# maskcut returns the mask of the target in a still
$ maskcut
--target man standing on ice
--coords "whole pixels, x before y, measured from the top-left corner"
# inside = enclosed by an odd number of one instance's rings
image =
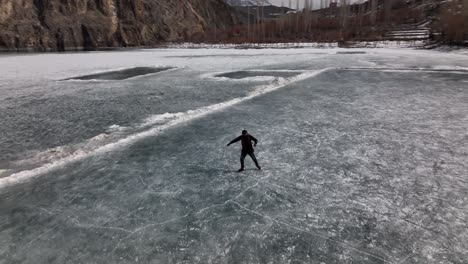
[[[244,170],[244,161],[247,154],[251,157],[255,164],[258,169],[261,170],[261,167],[260,167],[256,158],[254,154],[254,147],[256,147],[257,143],[257,139],[250,135],[248,133],[246,130],[242,130],[242,135],[231,141],[227,146],[229,146],[234,143],[240,141],[241,141],[242,146],[242,150],[240,159],[241,167],[238,171],[239,172],[245,171]],[[252,142],[250,141],[254,141],[254,146],[252,146]]]

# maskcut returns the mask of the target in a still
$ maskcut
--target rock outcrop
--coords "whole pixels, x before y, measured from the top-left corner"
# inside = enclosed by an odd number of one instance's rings
[[[190,38],[202,34],[214,26],[222,29],[233,24],[232,11],[223,0],[0,0],[0,50],[13,51],[22,51],[26,50],[39,51],[91,50],[109,47],[126,47],[149,46],[157,44],[163,41],[176,41]]]
[[[231,6],[266,6],[273,5],[267,0],[225,0],[225,2]]]

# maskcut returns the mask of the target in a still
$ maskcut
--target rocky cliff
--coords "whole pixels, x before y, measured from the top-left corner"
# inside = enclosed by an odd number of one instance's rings
[[[0,50],[16,51],[27,50],[42,51],[53,50],[57,51],[72,50],[89,50],[108,47],[123,47],[150,46],[165,41],[174,41],[186,39],[202,34],[213,26],[223,28],[232,24],[233,20],[230,8],[221,0],[0,0]]]
[[[273,5],[267,0],[225,0],[226,3],[232,6],[266,6]]]

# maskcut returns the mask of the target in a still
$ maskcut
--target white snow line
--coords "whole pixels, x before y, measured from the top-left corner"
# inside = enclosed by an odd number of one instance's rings
[[[460,67],[448,68],[442,68],[444,67],[436,68],[438,67],[432,68],[402,68],[394,67],[396,68],[386,67],[343,67],[339,68],[336,68],[341,70],[356,71],[370,71],[393,72],[406,72],[429,73],[439,73],[462,74],[468,74],[468,70],[465,68]]]
[[[251,92],[245,97],[231,99],[231,100],[207,106],[194,110],[190,110],[179,115],[173,120],[161,126],[157,127],[135,134],[131,135],[116,142],[105,145],[90,152],[81,152],[77,154],[69,156],[54,162],[46,164],[40,167],[30,170],[23,171],[16,173],[4,178],[0,178],[0,189],[27,181],[49,172],[96,155],[107,153],[115,150],[135,143],[144,138],[160,135],[164,131],[171,128],[206,116],[223,110],[233,106],[253,99],[264,94],[272,92],[293,83],[317,76],[333,68],[326,68],[321,70],[309,71],[289,79],[287,81],[275,83],[270,85],[260,86],[255,91]]]

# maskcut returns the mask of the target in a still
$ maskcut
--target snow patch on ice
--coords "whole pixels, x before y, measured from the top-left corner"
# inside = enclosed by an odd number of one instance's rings
[[[2,177],[2,176],[7,174],[9,171],[10,170],[4,169],[0,169],[0,177]]]
[[[275,81],[277,78],[278,77],[270,76],[257,76],[253,77],[246,77],[239,80],[251,81],[255,81],[260,82],[260,81],[269,82]]]
[[[450,53],[458,55],[468,55],[468,50],[466,47],[462,47],[446,46],[441,46],[434,49],[435,50],[440,51],[446,53]]]
[[[53,148],[43,151],[35,153],[31,158],[20,160],[13,162],[16,167],[33,167],[44,164],[53,163],[60,160],[67,159],[71,157],[77,157],[90,153],[96,149],[109,143],[116,139],[119,131],[115,131],[114,134],[110,133],[102,133],[95,136],[81,143],[69,145],[61,146]]]
[[[115,141],[125,136],[126,132],[130,131],[130,127],[115,125],[111,125],[106,131],[80,143],[51,148],[44,151],[38,151],[31,153],[31,157],[21,160],[13,161],[14,167],[25,168],[33,168],[47,164],[55,163],[55,162],[73,157],[78,157],[85,156],[99,148]],[[4,171],[4,176],[8,176],[9,173],[15,173],[14,169]]]
[[[178,43],[170,44],[166,45],[166,48],[177,49],[280,49],[303,48],[336,48],[339,46],[337,42],[322,43],[312,42],[305,43],[295,42],[291,42],[289,43],[254,43],[232,44],[218,44],[196,43]]]
[[[418,48],[423,47],[431,42],[424,40],[416,40],[412,41],[408,40],[400,41],[390,40],[388,41],[371,41],[367,42],[363,41],[360,42],[356,41],[351,41],[347,42],[347,46],[354,48],[408,48]]]
[[[163,113],[165,114],[160,114],[151,116],[145,119],[143,123],[139,125],[142,129],[143,128],[156,125],[158,124],[162,124],[168,121],[169,120],[182,117],[185,114],[183,113]]]
[[[450,71],[454,70],[455,71],[467,71],[468,73],[468,68],[466,67],[457,66],[441,65],[436,65],[431,67],[433,68],[431,69],[437,70],[441,70]]]
[[[129,129],[129,128],[124,126],[120,126],[116,124],[109,126],[109,128],[105,131],[108,133],[119,132],[123,132]]]

